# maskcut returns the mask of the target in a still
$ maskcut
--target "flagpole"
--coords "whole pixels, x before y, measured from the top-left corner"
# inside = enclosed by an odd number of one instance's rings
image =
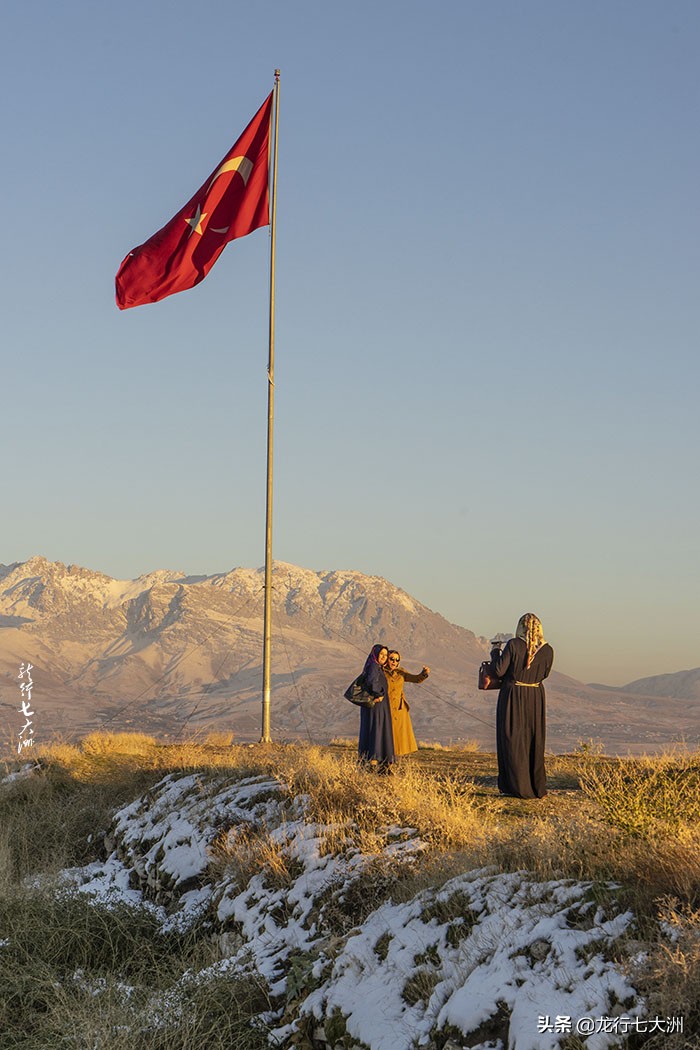
[[[269,328],[268,391],[266,512],[264,588],[263,671],[262,698],[262,720],[261,743],[271,743],[270,724],[271,621],[272,617],[272,526],[273,480],[274,378],[275,291],[276,215],[276,200],[280,69],[275,69],[273,108],[274,116],[274,134],[270,220],[270,273]]]

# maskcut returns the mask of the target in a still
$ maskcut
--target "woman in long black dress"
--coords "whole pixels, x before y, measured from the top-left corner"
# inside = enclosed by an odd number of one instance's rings
[[[554,657],[553,649],[544,639],[541,622],[534,613],[525,613],[518,622],[515,638],[509,640],[502,652],[493,649],[491,656],[493,673],[504,680],[499,692],[496,715],[498,766],[498,785],[500,793],[521,798],[542,798],[547,794],[544,758],[546,722],[545,705],[545,692],[542,682],[550,673]]]
[[[360,760],[366,762],[377,761],[378,772],[386,772],[395,759],[391,714],[388,698],[387,680],[384,670],[388,654],[387,646],[376,644],[372,649],[365,663],[363,673],[365,690],[375,697],[379,697],[378,702],[371,708],[364,707],[360,708],[360,725],[358,751]]]

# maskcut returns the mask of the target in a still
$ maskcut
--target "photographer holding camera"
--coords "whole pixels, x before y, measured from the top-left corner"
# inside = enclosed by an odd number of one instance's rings
[[[502,679],[497,703],[496,718],[498,768],[498,787],[502,794],[522,798],[542,798],[547,794],[544,758],[546,723],[544,679],[548,677],[553,664],[554,655],[552,647],[545,641],[540,620],[534,613],[525,613],[518,622],[515,638],[509,640],[502,651],[496,646],[491,652],[491,670],[494,676]]]

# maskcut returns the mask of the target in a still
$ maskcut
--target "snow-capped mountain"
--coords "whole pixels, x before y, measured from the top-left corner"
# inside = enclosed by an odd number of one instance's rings
[[[19,669],[32,664],[34,727],[37,740],[100,728],[140,730],[170,737],[214,730],[232,730],[237,740],[256,740],[260,735],[263,592],[263,571],[241,568],[208,577],[161,570],[124,582],[84,568],[36,558],[0,567],[0,700],[5,738],[19,732],[22,723]],[[386,580],[352,571],[313,571],[277,562],[273,574],[272,733],[276,740],[301,737],[318,742],[357,733],[358,711],[341,697],[346,685],[360,671],[371,645],[380,640],[399,649],[409,671],[428,663],[432,673],[427,683],[406,688],[418,739],[445,743],[472,740],[493,751],[495,692],[479,693],[476,687],[477,668],[488,652],[487,640],[444,619]],[[553,750],[572,749],[580,740],[601,740],[608,751],[651,750],[682,738],[689,743],[700,741],[700,706],[691,700],[664,700],[590,687],[556,672],[548,682],[548,746]]]

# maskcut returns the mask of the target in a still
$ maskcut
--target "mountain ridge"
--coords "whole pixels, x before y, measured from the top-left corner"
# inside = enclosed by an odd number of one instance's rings
[[[677,699],[700,700],[700,667],[645,677],[618,687],[613,687],[601,684],[591,683],[591,687],[607,690],[614,690],[625,693],[639,693],[660,698],[669,697]]]
[[[0,707],[6,727],[19,722],[17,671],[22,661],[33,663],[38,729],[55,735],[107,728],[138,728],[167,737],[227,727],[241,740],[259,738],[264,570],[239,567],[207,576],[160,568],[131,580],[116,580],[101,572],[36,557],[0,567]],[[384,578],[347,570],[311,570],[276,561],[273,568],[272,720],[275,738],[307,737],[318,742],[357,733],[357,710],[342,700],[342,691],[361,668],[371,645],[380,640],[399,648],[409,671],[428,663],[433,673],[426,684],[409,688],[408,697],[418,739],[443,743],[473,740],[493,751],[495,693],[478,693],[476,671],[490,649],[487,639],[442,617]],[[571,749],[581,740],[600,739],[606,747],[624,751],[657,749],[682,739],[700,742],[700,706],[692,698],[659,698],[632,691],[595,688],[555,671],[547,683],[550,748]]]

